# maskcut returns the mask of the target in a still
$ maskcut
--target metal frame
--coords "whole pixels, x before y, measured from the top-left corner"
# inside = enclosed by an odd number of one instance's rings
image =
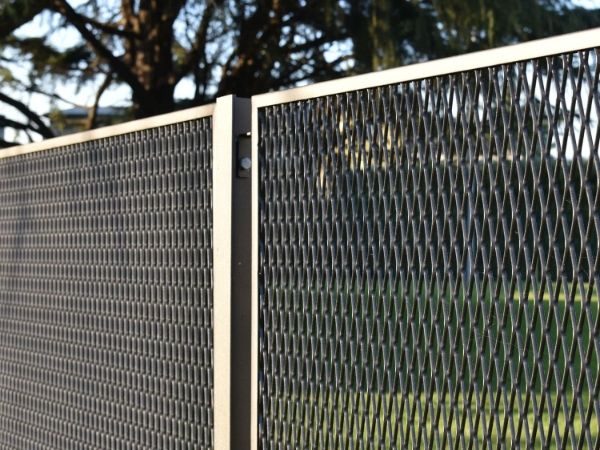
[[[487,50],[376,72],[329,81],[283,91],[268,93],[252,97],[252,157],[255,175],[252,180],[252,345],[252,356],[251,367],[252,382],[251,391],[252,395],[251,450],[259,450],[258,438],[258,385],[259,369],[258,365],[259,343],[258,303],[259,245],[259,175],[258,138],[258,108],[360,90],[454,73],[561,54],[600,46],[600,28],[593,29]]]
[[[214,247],[213,264],[214,294],[213,310],[214,318],[214,448],[221,450],[248,448],[250,424],[250,382],[250,283],[250,223],[250,178],[241,178],[236,175],[237,160],[234,156],[238,147],[239,137],[248,134],[250,127],[250,100],[228,96],[217,99],[213,120],[213,243]]]
[[[202,118],[212,115],[215,105],[211,104],[192,108],[175,112],[132,121],[124,123],[58,137],[23,145],[6,148],[0,152],[0,158],[6,158],[39,151],[48,150],[93,140],[115,136],[151,128]]]

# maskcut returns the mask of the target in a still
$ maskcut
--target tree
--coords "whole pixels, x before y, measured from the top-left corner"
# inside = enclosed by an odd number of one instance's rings
[[[0,102],[20,112],[21,122],[0,111],[0,125],[47,137],[53,135],[48,120],[29,108],[25,96],[15,98],[14,92],[39,93],[58,98],[49,86],[61,80],[96,89],[95,101],[89,110],[89,127],[93,127],[98,104],[105,90],[114,85],[126,85],[131,93],[132,115],[142,117],[171,111],[177,108],[210,102],[217,96],[233,93],[248,96],[301,83],[391,67],[423,59],[443,56],[600,25],[600,11],[574,7],[569,0],[441,0],[224,0],[81,0],[8,0],[0,8]],[[45,18],[50,33],[42,37],[23,36],[17,29],[40,15]],[[175,101],[175,88],[183,79],[193,86],[193,94],[183,101]],[[24,61],[30,66],[29,77],[16,77],[9,68]],[[73,42],[56,44],[52,37],[67,30],[78,37]]]
[[[218,96],[235,92],[239,95],[250,95],[257,92],[294,84],[305,79],[321,79],[337,75],[342,57],[333,61],[325,59],[324,54],[329,44],[342,36],[343,23],[336,22],[340,8],[334,1],[326,0],[279,1],[173,0],[166,2],[154,0],[86,1],[75,8],[66,0],[11,0],[0,12],[0,23],[6,22],[11,32],[0,38],[2,48],[11,50],[12,61],[30,61],[32,74],[27,81],[14,79],[10,73],[4,72],[4,85],[16,90],[32,92],[45,92],[44,86],[57,79],[69,79],[78,84],[93,84],[97,92],[95,105],[90,110],[91,126],[101,94],[112,84],[124,84],[130,89],[133,116],[138,118],[173,111],[177,106],[174,99],[175,86],[186,77],[194,84],[194,94],[183,106],[206,103]],[[45,14],[52,27],[48,37],[24,37],[12,32],[36,14]],[[51,35],[66,29],[76,30],[80,40],[62,48],[51,43]],[[33,131],[47,137],[50,133],[31,121],[25,104],[20,104],[18,110],[28,118],[19,128]],[[0,101],[9,101],[6,94]]]
[[[355,70],[359,72],[379,70],[417,61],[443,57],[486,49],[600,26],[600,8],[593,10],[575,6],[572,0],[432,0],[410,1],[386,0],[359,0],[350,2],[351,10],[348,16],[354,50],[353,55],[356,62]]]

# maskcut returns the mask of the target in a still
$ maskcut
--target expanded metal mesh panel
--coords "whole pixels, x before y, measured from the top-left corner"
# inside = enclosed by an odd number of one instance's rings
[[[0,449],[211,449],[213,440],[212,371],[212,167],[211,118],[207,118],[0,160]]]
[[[259,441],[262,449],[529,448],[600,448],[599,308],[600,258],[599,51],[592,50],[261,108],[258,112],[260,245],[259,250]]]

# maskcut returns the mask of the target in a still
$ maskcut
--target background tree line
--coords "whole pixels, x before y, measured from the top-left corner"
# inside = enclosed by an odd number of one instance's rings
[[[31,138],[53,136],[55,132],[48,116],[40,113],[28,100],[33,93],[62,101],[53,89],[57,82],[68,82],[95,91],[93,104],[88,105],[87,128],[95,127],[99,101],[109,87],[126,86],[130,94],[130,117],[140,118],[212,101],[215,97],[233,93],[246,96],[300,84],[393,67],[418,61],[478,50],[592,27],[600,25],[600,10],[576,6],[571,0],[170,0],[2,0],[0,4],[0,127],[17,129]],[[43,36],[22,35],[18,29],[41,17],[50,31]],[[187,98],[175,98],[175,88],[184,79],[192,87]],[[15,64],[27,67],[28,76],[17,76],[14,71]],[[77,39],[56,42],[67,31]],[[1,140],[2,147],[14,144]]]

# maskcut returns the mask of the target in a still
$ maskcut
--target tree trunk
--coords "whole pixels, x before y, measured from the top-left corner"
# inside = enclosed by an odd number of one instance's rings
[[[170,9],[166,3],[143,0],[139,4],[139,10],[136,15],[131,8],[123,8],[128,13],[125,17],[125,23],[138,37],[127,41],[125,46],[126,52],[126,58],[132,65],[132,70],[139,82],[137,89],[132,89],[132,98],[134,117],[139,118],[170,112],[175,109],[174,94],[174,73],[172,48],[173,44],[173,23],[180,7]]]
[[[174,94],[174,88],[171,84],[165,86],[161,86],[139,92],[134,92],[132,98],[134,118],[141,118],[170,112],[175,109]]]

